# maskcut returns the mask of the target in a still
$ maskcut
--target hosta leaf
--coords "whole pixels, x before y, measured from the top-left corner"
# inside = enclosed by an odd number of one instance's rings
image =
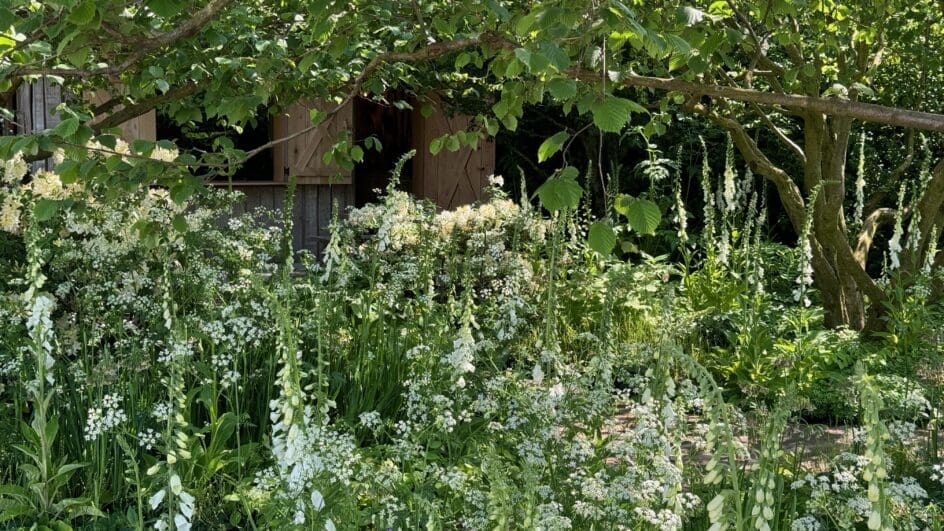
[[[601,220],[595,222],[589,227],[588,244],[593,250],[602,254],[609,254],[616,245],[617,239],[615,232],[609,222]]]

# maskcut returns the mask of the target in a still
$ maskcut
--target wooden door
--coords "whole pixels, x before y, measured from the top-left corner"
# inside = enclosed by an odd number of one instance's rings
[[[417,153],[413,168],[414,194],[428,198],[444,209],[451,209],[464,204],[468,204],[482,199],[487,185],[487,179],[495,170],[495,144],[491,138],[480,142],[476,150],[466,147],[456,152],[443,149],[436,155],[430,154],[429,147],[432,140],[445,134],[458,132],[469,127],[471,118],[463,115],[447,116],[439,109],[428,118],[423,118],[418,109],[414,111],[413,143]]]
[[[323,163],[323,156],[337,140],[338,134],[344,131],[352,131],[353,123],[353,106],[350,102],[319,127],[276,146],[273,152],[274,167],[273,181],[285,181],[288,176],[295,176],[300,184],[343,184],[350,185],[352,181],[352,173],[333,164],[327,165]],[[320,102],[295,103],[273,121],[273,138],[283,138],[311,127],[310,111],[315,108],[325,111],[335,108],[335,103]]]

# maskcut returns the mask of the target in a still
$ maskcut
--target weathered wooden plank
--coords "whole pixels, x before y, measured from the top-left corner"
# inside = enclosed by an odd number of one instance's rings
[[[349,102],[337,113],[332,116],[318,128],[287,141],[274,153],[277,166],[281,162],[281,173],[311,179],[317,182],[327,182],[332,175],[340,174],[350,183],[351,173],[333,164],[325,165],[322,158],[334,143],[339,133],[343,131],[350,131],[353,125],[353,102]],[[281,115],[274,117],[275,125],[273,129],[280,135],[289,135],[311,127],[311,110],[316,109],[327,111],[335,106],[333,102],[317,101],[305,103],[301,102],[292,105]],[[274,168],[274,174],[278,180],[279,168]]]
[[[21,84],[16,90],[16,101],[17,111],[16,118],[18,125],[17,134],[34,134],[55,126],[61,121],[61,117],[56,113],[56,108],[63,100],[63,95],[61,87],[48,78],[41,78],[31,82]],[[41,160],[29,164],[32,171],[53,169],[52,159]]]
[[[261,187],[259,195],[260,206],[267,209],[274,209],[274,198],[276,194],[272,187]],[[284,193],[285,188],[279,190],[280,194]]]
[[[317,234],[316,241],[318,242],[317,253],[321,253],[326,243],[330,233],[329,228],[332,215],[332,205],[335,198],[335,189],[338,185],[319,185],[317,206],[314,213],[316,216]]]
[[[293,210],[292,215],[293,227],[292,231],[293,241],[293,246],[296,251],[304,248],[303,230],[304,232],[303,221],[304,203],[303,205],[304,187],[301,186],[296,188],[293,200]],[[284,203],[279,207],[284,209]]]
[[[142,115],[122,123],[118,127],[121,131],[120,137],[129,142],[138,139],[156,141],[156,111],[152,110]],[[100,90],[88,91],[83,94],[84,99],[94,105],[100,105],[112,99],[116,93],[120,92],[121,86],[112,86],[110,90]],[[117,111],[124,108],[120,105],[113,110]],[[102,119],[100,118],[92,121],[93,124]]]
[[[318,219],[317,215],[318,201],[319,194],[321,190],[321,185],[307,185],[304,187],[303,202],[303,243],[304,247],[317,254],[318,252]]]
[[[495,170],[495,144],[490,141],[480,141],[478,149],[464,148],[456,152],[444,150],[433,156],[428,150],[428,146],[432,139],[467,129],[471,123],[469,117],[460,115],[448,117],[440,110],[427,118],[423,118],[419,113],[414,113],[414,142],[418,153],[413,164],[414,194],[434,200],[440,208],[452,208],[482,199],[488,176]]]

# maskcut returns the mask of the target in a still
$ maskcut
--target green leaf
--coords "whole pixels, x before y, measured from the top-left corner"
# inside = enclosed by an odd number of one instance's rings
[[[36,220],[41,222],[49,220],[55,216],[61,205],[61,201],[47,199],[43,199],[34,204],[34,216]]]
[[[311,109],[309,112],[310,119],[312,126],[317,126],[324,122],[328,116],[326,112],[319,109]]]
[[[71,137],[73,135],[77,132],[80,124],[78,118],[73,117],[63,120],[52,129],[52,133],[58,136],[65,138]]]
[[[429,149],[431,154],[435,156],[441,151],[444,145],[444,137],[438,137],[431,141]]]
[[[150,0],[146,3],[152,10],[160,16],[166,18],[174,17],[182,8],[182,3],[174,0]]]
[[[353,161],[358,162],[362,162],[364,157],[364,153],[363,149],[359,146],[353,146],[350,151],[350,156]]]
[[[177,214],[172,220],[172,224],[175,230],[180,233],[184,234],[188,232],[189,226],[185,216],[181,214]]]
[[[59,430],[58,420],[54,417],[48,421],[45,427],[44,433],[46,441],[51,445],[54,442]]]
[[[594,123],[602,132],[620,132],[629,122],[631,113],[636,112],[646,112],[645,109],[638,104],[630,100],[609,96],[602,100],[598,100],[591,105],[591,111]]]
[[[446,140],[446,145],[447,149],[451,152],[457,152],[461,148],[461,144],[458,135],[449,135]]]
[[[654,234],[661,221],[661,212],[657,204],[647,199],[634,199],[629,203],[626,214],[629,225],[633,230],[641,234]]]
[[[538,162],[543,162],[547,160],[560,150],[565,142],[569,139],[570,135],[566,132],[562,131],[546,139],[540,146],[538,150]]]
[[[96,12],[95,2],[91,0],[87,0],[74,9],[67,18],[66,21],[77,26],[85,26],[94,20]]]
[[[588,235],[588,243],[591,249],[604,255],[609,254],[616,245],[617,239],[615,232],[609,222],[600,220],[591,224]]]
[[[579,170],[575,167],[571,166],[567,166],[561,170],[559,176],[560,178],[565,179],[575,180],[579,175]]]
[[[564,210],[572,210],[577,208],[583,191],[582,187],[573,178],[565,178],[559,177],[549,179],[538,188],[536,192],[543,206],[549,211],[554,212]]]
[[[549,42],[544,42],[540,44],[541,55],[544,57],[559,71],[565,71],[571,64],[570,58],[565,51],[556,44]]]
[[[547,83],[547,90],[556,100],[567,100],[573,98],[577,93],[577,84],[575,80],[566,78],[554,78]]]

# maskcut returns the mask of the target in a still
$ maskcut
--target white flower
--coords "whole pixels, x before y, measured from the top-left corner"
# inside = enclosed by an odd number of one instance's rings
[[[90,441],[96,440],[103,434],[109,431],[127,421],[127,417],[120,405],[120,397],[115,394],[107,394],[102,398],[101,407],[89,409],[85,431],[85,440]]]
[[[21,207],[20,203],[14,195],[8,194],[4,199],[0,207],[0,230],[14,234],[18,234],[21,226]]]
[[[166,493],[166,489],[162,488],[149,498],[148,503],[152,510],[155,510],[162,502],[165,497]]]
[[[173,162],[179,157],[179,152],[175,149],[170,149],[164,148],[160,146],[156,146],[151,153],[150,156],[151,159],[164,162]]]
[[[534,366],[532,373],[532,378],[534,382],[538,384],[542,383],[544,377],[544,373],[539,363]]]
[[[320,491],[316,489],[312,491],[311,496],[311,502],[312,506],[316,511],[320,511],[324,508],[325,504],[323,496]]]
[[[2,161],[3,174],[0,178],[0,183],[4,184],[13,185],[19,184],[28,171],[28,166],[21,153],[17,153],[13,158]]]
[[[790,527],[791,531],[818,531],[824,528],[822,525],[814,516],[808,515],[797,519],[792,522]]]

